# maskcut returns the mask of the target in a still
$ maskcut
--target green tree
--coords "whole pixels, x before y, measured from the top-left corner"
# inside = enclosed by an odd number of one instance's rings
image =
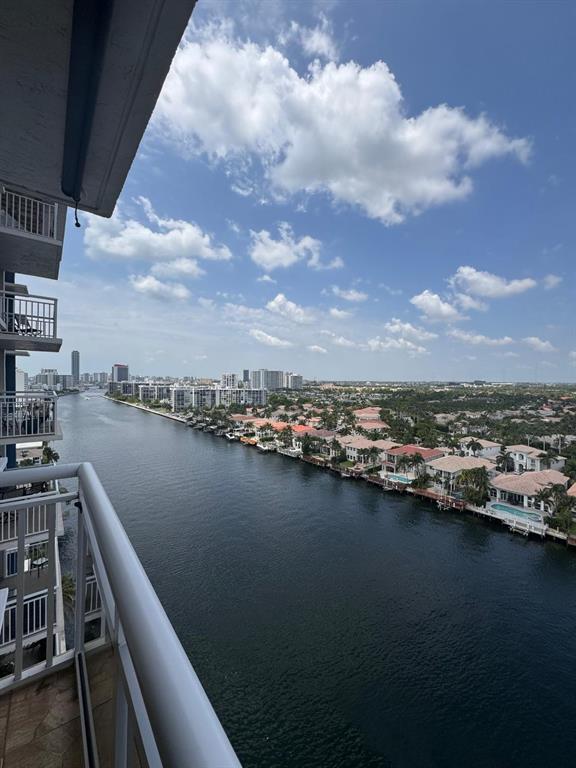
[[[59,461],[60,457],[59,453],[52,448],[47,442],[43,442],[42,447],[42,455],[41,464],[47,464],[56,463]]]
[[[483,506],[489,498],[489,478],[488,473],[485,467],[480,467],[462,471],[457,480],[457,485],[462,489],[464,498],[468,502],[476,506]]]

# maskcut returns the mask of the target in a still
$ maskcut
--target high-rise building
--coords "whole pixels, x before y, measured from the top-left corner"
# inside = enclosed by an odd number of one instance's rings
[[[243,379],[242,379],[245,384],[248,383],[250,383],[250,370],[248,369],[244,369],[243,372]]]
[[[80,354],[78,350],[73,350],[71,354],[71,369],[72,377],[74,384],[78,383],[80,379]]]
[[[221,387],[226,388],[237,388],[238,379],[237,375],[233,373],[223,373],[221,376]]]
[[[115,364],[112,366],[111,377],[111,381],[115,382],[129,381],[129,368],[127,364]]]

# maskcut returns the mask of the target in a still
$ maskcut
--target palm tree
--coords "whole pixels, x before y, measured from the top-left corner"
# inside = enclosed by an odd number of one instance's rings
[[[511,457],[505,445],[502,445],[496,461],[497,461],[496,467],[498,471],[506,473],[510,470],[511,466]]]
[[[424,459],[421,454],[417,453],[413,453],[407,457],[409,462],[408,466],[414,470],[417,476],[420,472],[421,468],[424,463]]]
[[[46,464],[57,463],[60,457],[58,452],[51,448],[51,447],[47,442],[43,442],[42,447],[42,456],[41,463]]]
[[[474,456],[477,456],[478,452],[482,450],[482,445],[476,439],[472,439],[468,444],[468,449],[471,450]]]
[[[400,472],[405,471],[411,467],[411,462],[409,457],[405,455],[400,455],[397,459],[395,463],[395,471]]]
[[[472,469],[464,470],[460,473],[456,483],[463,489],[463,494],[466,501],[477,506],[483,506],[485,502],[489,499],[489,478],[487,470],[484,466]]]
[[[279,441],[286,447],[292,444],[293,436],[293,430],[289,424],[279,432]]]

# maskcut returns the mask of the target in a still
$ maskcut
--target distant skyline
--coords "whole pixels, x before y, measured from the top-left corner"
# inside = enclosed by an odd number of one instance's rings
[[[31,373],[50,366],[69,373],[71,350],[80,350],[82,372],[109,370],[116,359],[126,361],[134,373],[209,376],[250,367],[292,370],[317,379],[576,381],[574,179],[576,59],[572,38],[576,8],[569,3],[427,2],[224,2],[199,2],[112,220],[82,214],[80,230],[69,217],[59,282],[27,277],[31,293],[58,297],[59,334],[65,340],[60,354],[20,358],[18,366]]]

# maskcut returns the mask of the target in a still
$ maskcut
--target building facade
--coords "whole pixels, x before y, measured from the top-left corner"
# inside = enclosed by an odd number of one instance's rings
[[[72,375],[73,383],[76,384],[80,381],[80,354],[78,350],[73,350],[71,354],[71,371]]]
[[[112,366],[111,377],[111,381],[115,382],[129,381],[129,366],[125,364],[115,364]]]

